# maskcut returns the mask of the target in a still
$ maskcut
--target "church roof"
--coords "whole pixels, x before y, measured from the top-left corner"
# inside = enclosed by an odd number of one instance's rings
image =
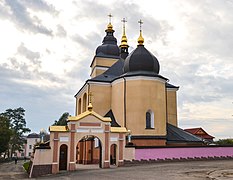
[[[108,117],[103,117],[97,113],[95,112],[91,109],[92,110],[88,110],[82,113],[77,116],[70,116],[68,117],[68,121],[78,121],[82,119],[87,116],[91,115],[95,117],[104,122],[111,122],[111,119]]]
[[[36,133],[32,133],[28,135],[27,138],[40,138],[40,135]]]
[[[111,127],[121,127],[117,122],[113,113],[111,109],[110,109],[106,115],[103,117],[110,117],[112,121],[111,122]]]
[[[120,78],[124,76],[134,76],[136,75],[151,76],[157,77],[167,80],[166,78],[158,74],[152,72],[140,71],[134,72],[130,72],[126,74],[124,74],[123,69],[125,60],[121,58],[107,70],[104,73],[97,76],[86,81],[104,82],[109,82],[109,83],[115,80],[116,79]],[[177,86],[175,86],[169,83],[166,83],[166,87],[169,88],[180,88]]]
[[[192,134],[200,137],[206,139],[213,139],[214,137],[210,135],[200,127],[201,128],[193,128],[185,129],[183,130]]]
[[[201,143],[203,142],[202,139],[194,135],[183,130],[182,129],[172,125],[168,123],[167,124],[167,141],[170,142],[178,142],[193,143],[193,142],[197,143]]]
[[[66,126],[50,126],[49,129],[50,132],[67,132],[68,131],[68,127]]]
[[[125,73],[129,72],[142,71],[155,72],[153,73],[159,74],[160,65],[156,57],[143,46],[145,45],[138,45],[136,49],[128,55],[128,56],[125,61],[124,66],[124,71]]]

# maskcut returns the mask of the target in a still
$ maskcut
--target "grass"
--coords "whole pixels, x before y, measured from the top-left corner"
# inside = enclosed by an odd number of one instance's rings
[[[23,164],[23,166],[26,172],[28,172],[29,168],[30,161],[26,162]]]

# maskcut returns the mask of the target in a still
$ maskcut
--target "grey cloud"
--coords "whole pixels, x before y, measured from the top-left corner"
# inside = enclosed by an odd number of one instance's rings
[[[98,45],[103,44],[101,43],[103,38],[103,36],[102,38],[99,34],[95,33],[91,33],[91,34],[86,35],[88,36],[83,37],[78,34],[75,34],[72,38],[71,36],[72,40],[73,40],[78,43],[83,47],[86,48],[87,52],[88,51],[91,55],[93,51],[94,52]]]
[[[53,14],[56,15],[59,13],[55,8],[53,5],[49,4],[43,0],[21,0],[22,3],[26,6],[34,10],[41,11],[45,11]]]
[[[67,35],[67,33],[63,26],[59,25],[57,25],[57,30],[56,35],[60,37],[66,37]]]
[[[117,37],[119,44],[122,33],[122,25],[121,20],[124,16],[127,20],[126,27],[126,32],[128,39],[139,35],[139,29],[138,20],[140,19],[144,20],[143,29],[144,36],[149,37],[149,39],[144,39],[149,43],[154,42],[157,40],[161,40],[166,46],[169,42],[167,40],[167,33],[173,29],[173,28],[166,20],[160,21],[157,20],[152,17],[145,16],[140,10],[138,4],[125,2],[117,3],[112,7],[108,7],[108,4],[104,5],[100,4],[97,2],[90,1],[86,1],[81,3],[74,3],[79,10],[75,19],[78,21],[80,19],[87,19],[87,20],[95,18],[95,22],[99,22],[98,27],[95,31],[103,38],[99,38],[96,45],[100,44],[100,39],[104,38],[104,31],[108,22],[107,14],[112,13],[113,15],[113,24],[115,32],[115,36]],[[136,47],[136,38],[135,40],[135,44],[128,44],[131,46]],[[82,37],[77,37],[78,41],[83,41]],[[102,21],[104,15],[106,18],[106,22]],[[95,36],[93,36],[93,40],[97,40]]]
[[[22,31],[27,31],[35,33],[40,33],[51,36],[53,32],[41,24],[35,24],[34,22],[35,18],[33,19],[30,17],[30,13],[27,10],[27,9],[21,1],[17,0],[12,1],[10,0],[6,0],[5,2],[7,6],[7,8],[10,8],[10,12],[2,11],[1,15],[2,14],[4,14],[4,18],[5,18],[15,23],[16,24],[18,29]]]
[[[73,98],[72,94],[74,94],[74,90],[67,90],[67,86],[61,87],[62,88],[54,87],[41,87],[28,84],[19,81],[15,81],[25,78],[21,76],[21,72],[19,71],[8,69],[0,65],[0,102],[5,102],[0,104],[0,113],[9,108],[13,108],[22,107],[26,110],[26,116],[27,126],[34,130],[38,130],[42,128],[46,128],[53,123],[55,119],[56,119],[64,112],[69,112],[73,114]],[[42,76],[49,76],[49,74],[45,74]],[[64,96],[64,94],[68,94],[71,96]],[[55,81],[56,79],[52,79]]]
[[[20,43],[22,44],[17,48],[17,53],[24,56],[28,59],[32,61],[32,62],[36,64],[40,64],[41,62],[37,60],[40,58],[40,53],[38,52],[34,52],[25,47],[24,43]]]
[[[233,6],[227,1],[224,3],[220,1],[214,0],[212,1],[191,1],[191,3],[197,10],[193,12],[187,13],[184,19],[190,31],[187,41],[190,42],[188,48],[193,48],[193,50],[201,50],[212,54],[221,58],[227,56],[233,56],[232,48],[233,44],[233,33],[232,35],[233,28],[233,24],[232,20],[233,16],[232,11]]]

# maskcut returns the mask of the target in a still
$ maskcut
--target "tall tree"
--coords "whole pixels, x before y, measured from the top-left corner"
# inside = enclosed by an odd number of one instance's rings
[[[61,117],[60,117],[58,121],[55,121],[53,125],[59,126],[63,126],[67,125],[67,121],[69,114],[70,113],[66,112],[64,113],[63,113]]]
[[[9,142],[10,140],[11,134],[10,123],[9,119],[5,117],[0,115],[0,154],[7,151]]]
[[[24,143],[25,143],[25,139],[23,138],[23,134],[31,131],[30,129],[26,127],[26,121],[24,117],[25,115],[25,111],[23,108],[19,107],[20,108],[12,109],[7,109],[4,113],[0,114],[8,119],[10,123],[10,128],[12,132],[9,144],[10,152],[11,152],[10,156],[12,157],[12,155],[16,150],[21,151]]]

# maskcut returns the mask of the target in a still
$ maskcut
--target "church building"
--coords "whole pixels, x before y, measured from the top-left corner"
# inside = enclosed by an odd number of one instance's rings
[[[89,92],[93,95],[92,100],[93,110],[102,116],[111,118],[111,127],[123,127],[130,131],[132,142],[136,146],[167,146],[177,144],[189,145],[193,144],[202,143],[199,139],[177,127],[178,123],[177,116],[177,92],[179,87],[168,83],[168,79],[160,74],[160,65],[158,60],[145,46],[141,28],[142,20],[139,21],[140,29],[137,48],[129,54],[128,50],[129,46],[127,40],[125,29],[125,21],[123,18],[123,33],[120,46],[117,45],[117,40],[114,36],[114,30],[111,22],[107,25],[106,34],[101,45],[97,47],[95,55],[90,65],[91,69],[91,76],[75,96],[76,100],[76,116],[86,111],[89,100]]]
[[[87,80],[75,96],[76,100],[75,116],[70,116],[67,121],[67,126],[49,126],[50,140],[35,148],[35,152],[31,160],[30,173],[30,177],[34,177],[45,174],[56,173],[62,170],[72,171],[80,168],[80,165],[95,164],[102,168],[109,168],[111,165],[120,166],[124,165],[124,161],[136,159],[136,148],[152,148],[172,146],[203,146],[202,139],[183,130],[178,127],[177,110],[177,93],[179,87],[168,83],[168,79],[160,74],[160,65],[158,60],[145,46],[141,26],[143,21],[139,20],[140,28],[137,48],[129,54],[125,26],[125,19],[123,19],[123,34],[121,40],[121,44],[117,46],[117,40],[114,36],[114,30],[110,20],[106,30],[106,34],[101,45],[97,47],[94,57],[90,65],[91,69],[91,78]]]

